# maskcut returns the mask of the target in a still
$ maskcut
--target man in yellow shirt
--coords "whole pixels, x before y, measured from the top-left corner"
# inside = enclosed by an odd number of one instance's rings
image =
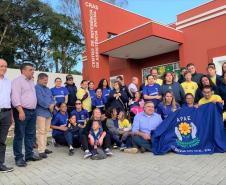
[[[206,104],[211,102],[214,103],[223,103],[223,102],[222,98],[218,95],[216,95],[212,93],[212,89],[211,86],[205,86],[202,91],[204,96],[204,97],[199,100],[198,104],[201,105]]]
[[[84,109],[85,109],[90,113],[92,109],[91,100],[91,99],[88,89],[88,81],[86,80],[82,80],[81,84],[81,88],[79,88],[76,95],[78,100],[79,99],[82,101],[82,105]]]
[[[150,71],[150,74],[154,77],[155,81],[155,83],[159,84],[161,86],[163,82],[163,80],[158,78],[158,72],[156,68],[152,68]]]
[[[197,83],[192,81],[192,77],[191,73],[187,71],[185,74],[185,77],[186,81],[182,83],[181,84],[181,85],[184,90],[185,94],[190,93],[195,97],[196,89],[197,91],[198,87]]]

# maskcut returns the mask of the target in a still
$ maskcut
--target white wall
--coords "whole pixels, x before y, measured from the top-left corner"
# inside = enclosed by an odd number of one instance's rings
[[[225,61],[226,63],[226,56],[219,56],[221,57],[217,57],[213,58],[213,62],[216,66],[216,70],[218,75],[222,75],[222,66]]]
[[[67,74],[56,73],[44,72],[45,73],[49,76],[48,87],[50,88],[54,87],[54,81],[56,77],[60,77],[61,78],[63,83],[66,81],[66,76]],[[15,69],[9,68],[7,70],[6,77],[11,80],[15,79],[17,77],[21,74],[19,69]],[[73,75],[74,81],[77,87],[80,87],[80,83],[82,80],[82,75]],[[41,74],[41,71],[35,71],[34,78],[35,84],[37,81],[37,77],[40,72]]]

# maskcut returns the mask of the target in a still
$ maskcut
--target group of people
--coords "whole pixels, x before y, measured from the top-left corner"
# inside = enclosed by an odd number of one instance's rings
[[[23,63],[20,68],[22,74],[11,82],[5,76],[7,69],[7,62],[0,58],[0,167],[0,171],[5,172],[11,171],[14,169],[4,165],[5,160],[6,140],[9,128],[13,118],[15,125],[13,145],[13,150],[15,158],[15,162],[18,167],[26,167],[28,161],[38,161],[47,157],[53,152],[47,148],[47,135],[51,127],[54,146],[63,145],[68,146],[68,153],[71,157],[76,149],[81,147],[84,152],[84,158],[95,157],[101,151],[107,156],[113,155],[111,148],[118,148],[122,151],[129,153],[143,152],[152,150],[151,141],[151,131],[155,130],[169,115],[182,107],[197,107],[203,104],[211,102],[221,102],[225,111],[226,107],[223,103],[226,98],[226,62],[222,67],[222,76],[217,75],[214,63],[209,63],[207,67],[207,75],[203,74],[197,73],[195,66],[191,63],[181,70],[181,75],[178,82],[174,72],[166,72],[161,79],[156,68],[152,68],[144,83],[138,88],[139,81],[137,77],[133,77],[131,82],[127,87],[122,76],[118,76],[115,82],[110,86],[107,79],[102,79],[97,85],[92,81],[86,80],[82,80],[80,87],[76,87],[74,80],[72,75],[67,75],[65,84],[63,86],[61,78],[55,78],[55,87],[51,88],[47,88],[48,80],[48,75],[45,73],[39,73],[36,85],[33,79],[34,71],[33,65],[29,63]],[[35,144],[37,144],[38,155],[34,153],[33,149]],[[25,154],[21,151],[24,141]]]

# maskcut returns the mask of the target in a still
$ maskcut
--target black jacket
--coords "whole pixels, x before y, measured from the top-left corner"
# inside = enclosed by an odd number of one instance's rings
[[[70,106],[75,106],[75,102],[77,99],[76,95],[77,91],[77,88],[74,83],[73,85],[66,84],[66,86],[65,86],[68,90],[69,94],[68,97],[68,101],[67,105]]]
[[[216,75],[216,86],[219,87],[223,82],[223,80],[221,76],[220,75]],[[207,75],[209,78],[211,80],[210,76],[208,75]]]
[[[199,86],[200,84],[200,80],[203,75],[204,74],[198,73],[196,73],[192,75],[192,81],[196,82]]]
[[[121,90],[120,92],[121,94],[120,99],[116,99],[114,96],[115,93],[116,95],[116,91],[114,90],[113,89],[110,93],[108,100],[109,106],[112,108],[116,108],[117,110],[121,110],[126,111],[126,104],[128,101],[128,97],[126,93],[124,92],[126,91]]]

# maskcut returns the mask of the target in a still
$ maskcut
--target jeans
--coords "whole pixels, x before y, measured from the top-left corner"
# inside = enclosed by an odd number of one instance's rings
[[[10,120],[11,112],[9,111],[5,111],[7,112],[1,112],[0,115],[0,167],[3,163],[4,165],[5,159],[6,143],[5,144],[7,136],[9,127],[10,127]]]
[[[114,134],[110,133],[111,139],[111,141],[117,145],[119,148],[122,144],[122,142],[119,135]]]
[[[25,159],[28,159],[32,157],[33,155],[33,148],[34,140],[36,133],[36,114],[35,110],[32,110],[24,109],[25,115],[26,117],[24,121],[20,121],[19,118],[19,114],[17,110],[15,108],[13,111],[13,114],[15,122],[15,128],[14,132],[15,134],[13,144],[13,149],[16,162],[17,161],[23,159],[24,155],[22,153],[22,147],[23,141],[24,139],[25,153]]]
[[[76,133],[72,132],[74,131],[68,130],[63,133],[65,134],[61,134],[53,136],[54,140],[55,138],[56,143],[60,144],[61,145],[68,146],[72,145],[71,146],[79,147],[80,146],[79,137],[78,133]]]
[[[143,137],[139,136],[132,136],[132,139],[133,145],[140,147],[142,147],[147,150],[151,152],[152,151],[151,148],[151,141],[149,140],[145,140]]]
[[[132,148],[133,147],[132,136],[128,136],[125,141],[123,141],[127,148]]]

